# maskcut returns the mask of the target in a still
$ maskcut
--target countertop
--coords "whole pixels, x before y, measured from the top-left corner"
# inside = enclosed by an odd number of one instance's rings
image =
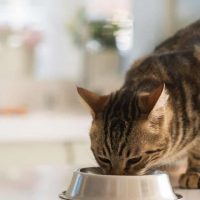
[[[187,190],[177,189],[175,190],[177,194],[179,194],[183,196],[183,200],[200,200],[200,189],[198,190]]]

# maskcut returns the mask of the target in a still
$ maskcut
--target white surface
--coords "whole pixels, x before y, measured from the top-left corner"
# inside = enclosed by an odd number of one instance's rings
[[[91,122],[91,118],[89,116],[56,114],[42,114],[36,113],[38,114],[32,114],[21,116],[0,116],[0,142],[42,142],[40,141],[49,142],[63,142],[84,141],[88,141],[89,137],[89,131]]]
[[[179,194],[183,196],[183,200],[199,200],[200,198],[200,189],[198,190],[182,190],[178,189],[176,190],[175,190],[177,194]]]
[[[89,129],[90,129],[91,119],[89,115],[88,116],[77,114],[70,115],[55,113],[32,113],[32,114],[21,116],[0,116],[0,158],[1,156],[0,167],[6,168],[10,166],[21,167],[26,166],[49,165],[61,165],[66,163],[71,164],[92,164],[94,159],[90,150]]]

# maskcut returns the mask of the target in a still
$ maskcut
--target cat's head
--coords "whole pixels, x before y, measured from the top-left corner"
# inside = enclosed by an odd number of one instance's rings
[[[129,175],[146,173],[151,169],[158,165],[166,156],[170,147],[169,134],[168,128],[172,117],[172,113],[168,101],[168,95],[164,84],[162,84],[148,92],[135,92],[126,88],[118,90],[117,92],[104,96],[100,96],[82,88],[78,88],[78,92],[84,101],[88,106],[91,112],[93,119],[92,126],[90,131],[91,145],[91,150],[92,150],[97,162],[106,174]]]

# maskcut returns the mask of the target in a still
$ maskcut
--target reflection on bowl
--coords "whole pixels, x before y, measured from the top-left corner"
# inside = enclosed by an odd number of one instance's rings
[[[93,174],[96,175],[94,174],[99,175],[104,175],[104,174],[101,168],[97,167],[92,167],[88,168],[82,168],[76,171],[80,171],[82,173]]]
[[[74,172],[71,183],[67,191],[60,195],[60,199],[71,200],[179,200],[183,199],[180,195],[176,195],[173,191],[172,187],[170,183],[168,175],[160,172],[151,175],[137,176],[119,176],[103,175],[100,168],[83,168]]]

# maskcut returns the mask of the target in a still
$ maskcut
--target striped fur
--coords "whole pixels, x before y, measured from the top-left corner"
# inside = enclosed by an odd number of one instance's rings
[[[199,49],[196,45],[200,44],[200,21],[197,22],[179,32],[156,48],[152,54],[133,65],[128,72],[123,86],[117,91],[105,97],[103,107],[100,103],[98,111],[94,114],[92,126],[90,134],[91,138],[91,148],[98,163],[107,174],[129,175],[136,174],[140,175],[148,173],[152,170],[166,163],[172,162],[179,156],[188,152],[188,170],[180,179],[180,186],[184,188],[200,188],[200,150],[199,146],[200,142],[200,53]],[[82,91],[81,95],[93,111],[95,110],[89,100]],[[93,94],[88,98],[93,98]]]

